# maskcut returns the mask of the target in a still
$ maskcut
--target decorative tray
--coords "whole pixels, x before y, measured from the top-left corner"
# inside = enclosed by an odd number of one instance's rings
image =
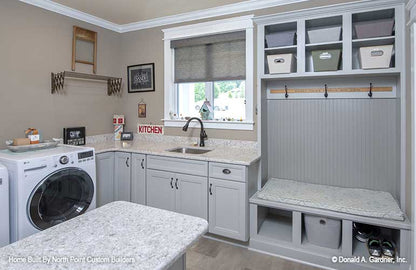
[[[44,142],[37,144],[25,145],[19,146],[7,145],[7,147],[10,151],[15,152],[23,152],[39,150],[45,149],[52,148],[56,147],[59,143],[58,141],[44,141]]]

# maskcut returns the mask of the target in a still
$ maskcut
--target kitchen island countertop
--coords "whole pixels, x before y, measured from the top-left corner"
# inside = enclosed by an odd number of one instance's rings
[[[167,269],[185,254],[187,248],[195,242],[207,231],[208,225],[207,221],[203,219],[132,203],[119,201],[110,203],[99,208],[90,211],[73,219],[33,235],[0,249],[0,269],[12,269],[16,270],[25,269],[122,269],[128,270],[143,269]]]

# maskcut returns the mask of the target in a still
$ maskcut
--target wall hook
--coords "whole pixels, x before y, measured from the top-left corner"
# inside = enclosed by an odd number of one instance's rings
[[[325,92],[324,95],[326,99],[328,96],[328,87],[326,83],[325,85]]]
[[[289,97],[288,92],[288,88],[286,84],[285,85],[285,98],[288,98]]]
[[[370,83],[370,87],[368,95],[370,98],[373,96],[372,89],[373,91],[373,85],[374,84]]]

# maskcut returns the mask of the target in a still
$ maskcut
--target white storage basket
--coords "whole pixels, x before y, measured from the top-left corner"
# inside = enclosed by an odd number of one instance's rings
[[[296,60],[294,54],[277,54],[275,55],[269,55],[267,56],[269,71],[270,74],[274,74],[289,73],[294,72],[296,68]]]
[[[385,68],[389,68],[392,56],[393,50],[393,45],[386,45],[382,46],[362,47],[360,49],[360,56],[361,68],[364,69],[372,69]]]

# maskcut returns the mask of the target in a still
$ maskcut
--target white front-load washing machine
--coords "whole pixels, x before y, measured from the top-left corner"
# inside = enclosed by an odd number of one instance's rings
[[[96,207],[96,178],[95,155],[93,148],[72,146],[59,146],[55,148],[21,153],[14,153],[7,150],[0,151],[0,162],[7,167],[9,174],[10,196],[10,241],[13,242],[68,220]]]

